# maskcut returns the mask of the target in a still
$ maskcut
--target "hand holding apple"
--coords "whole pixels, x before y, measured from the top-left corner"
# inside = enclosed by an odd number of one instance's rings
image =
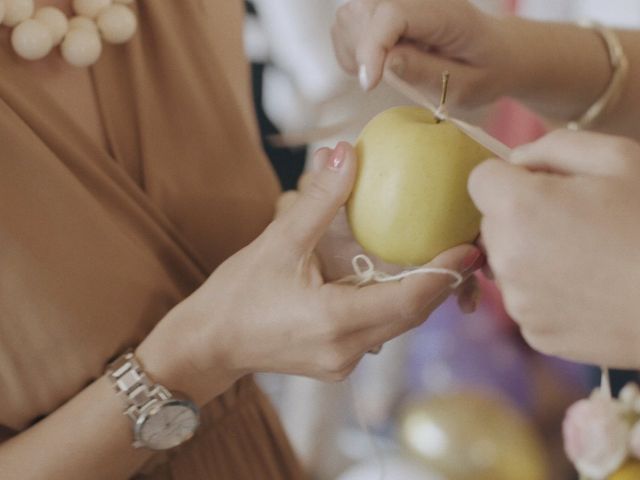
[[[347,277],[353,274],[352,258],[365,252],[360,244],[355,240],[347,218],[346,209],[342,207],[333,221],[317,245],[314,254],[310,259],[322,272],[326,281],[335,281]],[[466,262],[464,275],[469,278],[454,292],[457,297],[463,311],[470,314],[476,307],[478,287],[475,277],[470,274],[484,265],[485,260],[483,255],[476,255]],[[299,189],[304,190],[312,179],[314,173],[322,169],[322,160],[330,149],[321,149],[313,158],[310,167],[300,180]],[[287,191],[278,200],[277,216],[283,215],[296,201],[299,196],[299,191]],[[400,266],[385,262],[370,252],[366,252],[373,262],[377,270],[392,274],[396,274],[404,269]],[[479,215],[474,207],[470,205],[471,216]],[[466,176],[460,182],[466,190]],[[479,221],[474,236],[478,234]]]
[[[477,167],[471,176],[469,184],[471,196],[483,215],[482,235],[490,264],[503,294],[507,310],[521,326],[524,335],[531,345],[542,352],[582,362],[624,368],[639,368],[640,325],[637,303],[640,281],[640,145],[626,139],[590,133],[558,131],[535,143],[515,151],[511,164],[493,159]]]

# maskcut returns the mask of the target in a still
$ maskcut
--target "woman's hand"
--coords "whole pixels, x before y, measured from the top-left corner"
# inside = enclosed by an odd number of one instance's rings
[[[222,264],[199,290],[183,303],[152,332],[161,344],[170,338],[175,344],[170,370],[185,384],[173,386],[192,395],[200,401],[208,401],[225,387],[219,383],[222,377],[230,382],[249,372],[275,372],[308,376],[325,380],[342,380],[349,374],[366,352],[423,322],[438,303],[452,292],[452,277],[445,275],[417,275],[392,284],[359,287],[325,282],[314,253],[315,247],[350,194],[356,173],[355,151],[344,142],[333,151],[324,148],[316,159],[323,167],[313,174],[293,204],[273,222],[259,238]],[[480,253],[476,246],[465,245],[446,252],[433,261],[433,266],[448,268],[468,275],[476,268]],[[152,349],[145,345],[144,352],[154,364]],[[150,374],[163,378],[159,367],[160,372]]]
[[[487,103],[506,93],[509,89],[505,83],[509,81],[516,62],[510,49],[511,42],[506,39],[507,31],[501,27],[501,20],[483,13],[474,7],[466,0],[351,0],[339,9],[332,33],[337,56],[344,69],[353,74],[359,73],[363,89],[371,89],[380,82],[386,65],[407,82],[426,89],[435,99],[440,96],[442,72],[450,71],[452,79],[449,98],[452,104],[468,107],[472,107]]]
[[[396,274],[402,272],[403,268],[383,261],[369,252],[365,252],[355,239],[347,219],[346,208],[342,207],[316,246],[313,259],[318,262],[325,281],[336,281],[354,274],[352,260],[356,255],[366,254],[372,261],[376,270],[391,274]],[[480,294],[480,288],[475,275],[471,275],[454,293],[457,297],[460,308],[465,313],[473,313],[476,309]],[[277,205],[277,216],[281,215],[293,205],[299,196],[299,191],[292,191],[282,193]],[[303,190],[312,177],[312,173],[317,172],[322,168],[323,154],[313,157],[309,170],[300,178],[299,189]],[[478,258],[476,268],[486,267],[484,255]]]
[[[640,368],[640,312],[637,301],[640,290],[640,146],[630,140],[596,134],[558,131],[535,143],[515,151],[511,162],[487,161],[473,172],[469,184],[472,197],[483,214],[482,234],[490,265],[503,293],[507,310],[521,326],[524,336],[533,347],[543,352],[581,362],[625,368]]]

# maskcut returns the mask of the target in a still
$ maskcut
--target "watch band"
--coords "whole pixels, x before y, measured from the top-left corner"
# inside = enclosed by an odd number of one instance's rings
[[[124,354],[109,364],[106,374],[111,381],[117,393],[124,400],[126,410],[123,413],[131,418],[134,424],[142,414],[147,411],[154,405],[159,402],[172,398],[172,394],[164,387],[153,383],[143,370],[140,364],[131,350]]]

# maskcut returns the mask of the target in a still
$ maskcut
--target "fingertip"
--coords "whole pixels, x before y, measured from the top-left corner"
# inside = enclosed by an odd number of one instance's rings
[[[363,91],[368,92],[372,90],[380,84],[381,74],[376,74],[373,68],[364,64],[360,64],[358,72],[358,76],[360,85]]]
[[[344,166],[347,168],[353,168],[356,162],[356,152],[354,147],[350,143],[345,141],[340,141],[336,146],[335,152],[340,151],[340,153],[344,159]]]
[[[485,257],[480,248],[475,245],[469,244],[463,244],[452,248],[441,253],[425,266],[425,268],[441,268],[450,270],[459,273],[464,279],[477,270],[485,263]]]
[[[508,159],[511,164],[518,165],[525,165],[530,161],[532,147],[530,143],[529,145],[524,145],[517,148],[513,149]]]
[[[324,147],[317,150],[313,155],[310,164],[310,170],[313,172],[317,172],[321,170],[329,157],[333,154],[334,150],[328,147]]]
[[[504,162],[497,159],[488,159],[477,166],[473,169],[469,176],[467,184],[469,194],[474,201],[475,202],[478,198],[480,190],[481,192],[495,169],[501,167]]]

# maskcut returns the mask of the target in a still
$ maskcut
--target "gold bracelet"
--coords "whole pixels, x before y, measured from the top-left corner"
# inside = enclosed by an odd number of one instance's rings
[[[586,129],[594,125],[608,109],[612,108],[619,100],[622,94],[629,74],[630,64],[623,47],[616,33],[610,29],[596,23],[591,22],[583,26],[586,28],[590,28],[600,36],[604,43],[608,51],[610,64],[612,71],[611,79],[605,91],[589,109],[578,120],[570,122],[567,126],[570,130],[579,130]]]

